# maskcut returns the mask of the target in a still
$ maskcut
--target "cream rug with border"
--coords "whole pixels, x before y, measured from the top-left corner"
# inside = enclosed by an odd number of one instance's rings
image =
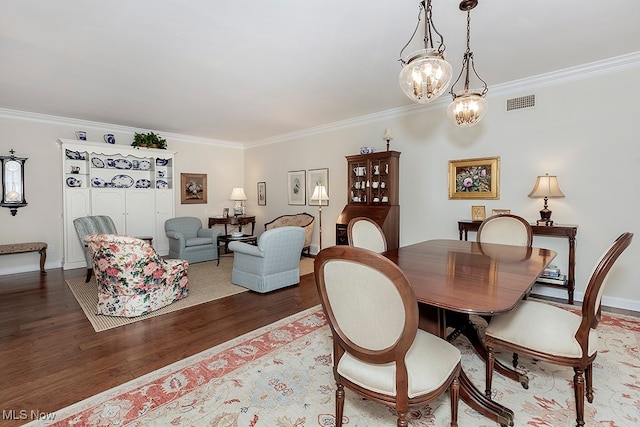
[[[231,273],[233,265],[233,256],[222,256],[220,262],[220,266],[216,265],[216,261],[191,264],[188,269],[189,285],[189,296],[146,315],[131,318],[96,315],[95,310],[97,298],[97,285],[93,276],[88,284],[84,282],[84,277],[65,280],[96,332],[103,331],[182,309],[247,291],[248,289],[231,283]],[[300,263],[300,274],[304,275],[313,272],[313,258],[303,258]]]

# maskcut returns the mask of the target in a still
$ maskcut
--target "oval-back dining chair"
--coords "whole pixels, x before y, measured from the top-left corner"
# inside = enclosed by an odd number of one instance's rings
[[[533,232],[530,224],[523,218],[519,216],[511,214],[501,214],[489,217],[482,222],[477,233],[477,241],[481,243],[488,243],[507,244],[517,246],[532,246]]]
[[[631,243],[634,234],[629,232],[621,234],[603,255],[595,266],[587,286],[580,315],[550,304],[528,300],[521,301],[515,309],[505,314],[492,317],[485,331],[485,343],[488,353],[486,368],[486,396],[491,397],[492,378],[495,361],[494,347],[500,347],[544,361],[554,364],[573,367],[574,371],[573,379],[575,398],[577,426],[584,426],[584,401],[586,376],[586,394],[589,404],[593,401],[592,366],[597,354],[598,338],[596,329],[601,317],[601,298],[609,271],[621,254]],[[528,387],[527,383],[523,383],[524,388]]]
[[[408,426],[407,414],[410,407],[427,404],[449,389],[451,404],[451,426],[457,426],[460,363],[461,357],[459,350],[443,339],[418,329],[418,304],[414,293],[406,277],[396,264],[383,256],[368,250],[347,246],[334,246],[323,250],[317,256],[314,263],[315,279],[323,308],[333,335],[334,357],[334,375],[336,382],[336,427],[342,426],[345,392],[345,387],[368,399],[396,409],[398,427]]]
[[[387,245],[384,233],[380,226],[374,221],[366,217],[357,217],[350,220],[347,227],[347,230],[349,245],[370,250],[374,252],[381,253],[387,251]]]

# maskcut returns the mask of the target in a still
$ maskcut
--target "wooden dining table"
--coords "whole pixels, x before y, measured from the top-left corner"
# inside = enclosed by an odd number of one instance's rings
[[[475,315],[485,318],[512,310],[530,291],[536,279],[557,254],[548,249],[452,240],[431,240],[387,251],[383,255],[397,264],[409,280],[420,306],[420,327],[445,339],[452,341],[461,335],[467,337],[480,356],[486,361],[487,351],[470,316]],[[513,425],[514,414],[512,410],[488,398],[477,388],[466,374],[463,367],[460,377],[460,396],[471,407],[503,426]],[[497,371],[527,386],[529,378],[501,363],[495,363]]]

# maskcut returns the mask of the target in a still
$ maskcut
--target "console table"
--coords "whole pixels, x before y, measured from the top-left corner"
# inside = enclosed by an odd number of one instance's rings
[[[569,225],[555,224],[551,226],[537,225],[531,224],[533,235],[546,236],[552,237],[567,238],[569,246],[568,261],[567,286],[536,282],[540,285],[562,288],[566,288],[568,293],[568,303],[572,305],[574,301],[575,279],[575,248],[577,229],[578,225]],[[477,232],[482,221],[463,220],[458,222],[459,240],[467,240],[469,231]]]
[[[228,225],[237,226],[239,227],[239,231],[242,232],[242,226],[250,224],[252,225],[251,231],[251,235],[253,235],[256,221],[256,216],[229,216],[227,217],[210,217],[208,220],[208,227],[211,228],[215,225],[224,225],[224,235],[229,235],[227,228]]]

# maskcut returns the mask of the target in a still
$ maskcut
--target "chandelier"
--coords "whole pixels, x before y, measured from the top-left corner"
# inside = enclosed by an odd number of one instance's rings
[[[412,100],[417,103],[426,104],[438,98],[447,89],[452,77],[452,67],[444,58],[445,47],[443,37],[437,30],[432,20],[432,13],[431,0],[422,0],[419,7],[418,22],[412,36],[400,52],[400,61],[403,67],[399,76],[399,81],[402,91]],[[417,33],[423,12],[425,16],[424,33],[424,48],[413,52],[403,57],[403,52],[411,42]],[[439,36],[440,42],[438,47],[434,49],[432,30]]]
[[[467,12],[467,48],[463,60],[462,69],[460,74],[452,86],[450,92],[453,98],[452,102],[447,109],[447,115],[453,120],[455,124],[461,127],[470,127],[475,125],[483,118],[486,113],[488,108],[488,104],[485,98],[488,88],[486,82],[481,79],[475,69],[473,54],[470,49],[470,11],[477,6],[478,0],[463,0],[459,6],[460,10]],[[483,88],[470,90],[469,85],[470,69],[483,84]],[[464,73],[465,77],[463,90],[456,93],[453,89]]]

